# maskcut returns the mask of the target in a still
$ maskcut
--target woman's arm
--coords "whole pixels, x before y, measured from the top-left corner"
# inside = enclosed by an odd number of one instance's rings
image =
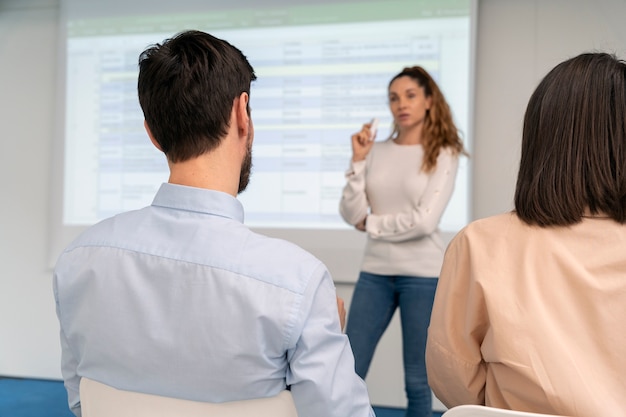
[[[363,125],[361,130],[351,136],[352,157],[350,167],[346,174],[346,178],[347,182],[343,190],[339,210],[342,217],[347,223],[353,225],[359,230],[364,231],[363,222],[368,213],[369,205],[365,191],[365,182],[366,160],[373,146],[376,132],[371,130],[372,123],[367,123]]]
[[[453,193],[458,165],[458,156],[445,149],[440,152],[435,170],[431,174],[426,188],[417,205],[411,211],[392,214],[379,215],[371,214],[367,216],[366,230],[372,238],[393,242],[400,242],[419,238],[433,233],[438,227],[441,218]]]
[[[426,357],[427,372],[429,384],[437,397],[448,407],[464,404],[484,404],[487,370],[480,349],[488,327],[488,318],[482,288],[473,281],[472,274],[475,268],[471,263],[469,243],[465,231],[461,231],[451,242],[446,252],[436,291],[427,340]]]
[[[342,196],[339,207],[339,211],[343,219],[349,224],[354,226],[361,222],[367,216],[369,204],[367,200],[367,196],[365,192],[365,182],[366,160],[351,163],[350,169],[346,173],[346,184],[343,189]]]

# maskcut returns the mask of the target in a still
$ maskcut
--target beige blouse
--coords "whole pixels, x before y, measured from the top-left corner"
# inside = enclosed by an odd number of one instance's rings
[[[447,249],[432,312],[426,356],[429,382],[436,396],[448,407],[463,404],[483,404],[495,407],[569,416],[624,417],[626,411],[626,227],[606,218],[588,218],[574,226],[543,228],[525,225],[515,214],[509,213],[473,222],[456,236]]]

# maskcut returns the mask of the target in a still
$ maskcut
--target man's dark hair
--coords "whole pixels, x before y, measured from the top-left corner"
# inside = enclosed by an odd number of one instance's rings
[[[515,195],[515,206],[517,214],[524,222],[541,226],[571,225],[580,222],[585,214],[607,216],[622,224],[626,219],[626,63],[607,53],[585,53],[561,63],[548,73],[530,98],[524,120],[521,160]]]
[[[256,79],[253,68],[240,50],[225,41],[200,31],[184,31],[162,43],[150,46],[139,56],[138,97],[145,119],[155,139],[171,162],[181,162],[215,149],[227,133],[234,100],[244,92],[249,94],[251,82]]]

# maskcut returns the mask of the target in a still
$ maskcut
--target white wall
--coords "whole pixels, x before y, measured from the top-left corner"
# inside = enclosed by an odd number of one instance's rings
[[[59,377],[59,355],[58,330],[51,291],[51,282],[47,259],[50,157],[54,117],[58,9],[53,1],[14,1],[0,0],[0,177],[2,181],[0,211],[0,375]]]
[[[49,185],[55,117],[55,86],[57,63],[58,0],[0,0],[0,159],[0,176],[2,180],[0,213],[0,375],[49,378],[60,378],[58,331],[51,288],[51,272],[48,267]],[[626,13],[626,2],[621,0],[480,0],[477,39],[473,165],[473,218],[480,218],[508,210],[512,207],[521,133],[521,123],[527,100],[542,76],[558,62],[582,52],[593,50],[610,50],[626,58],[626,26],[621,22]],[[374,404],[404,406],[399,327],[396,318],[379,347],[367,381]],[[341,284],[337,289],[349,305],[352,287]],[[327,258],[330,264],[358,265],[358,260],[336,260]],[[332,270],[338,280],[356,268]],[[319,252],[323,259],[332,254]]]
[[[626,1],[619,0],[479,0],[479,15],[478,20],[475,124],[473,158],[473,218],[479,218],[495,214],[512,208],[521,137],[522,121],[528,99],[541,78],[559,62],[583,52],[602,50],[616,53],[626,59],[626,26],[623,21],[626,14]]]

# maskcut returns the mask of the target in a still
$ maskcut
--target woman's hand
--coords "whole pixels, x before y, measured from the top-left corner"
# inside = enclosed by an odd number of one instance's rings
[[[366,123],[359,132],[353,134],[351,138],[352,144],[352,150],[353,154],[352,161],[357,162],[365,159],[370,150],[373,145],[374,141],[374,137],[371,136],[371,123]]]

